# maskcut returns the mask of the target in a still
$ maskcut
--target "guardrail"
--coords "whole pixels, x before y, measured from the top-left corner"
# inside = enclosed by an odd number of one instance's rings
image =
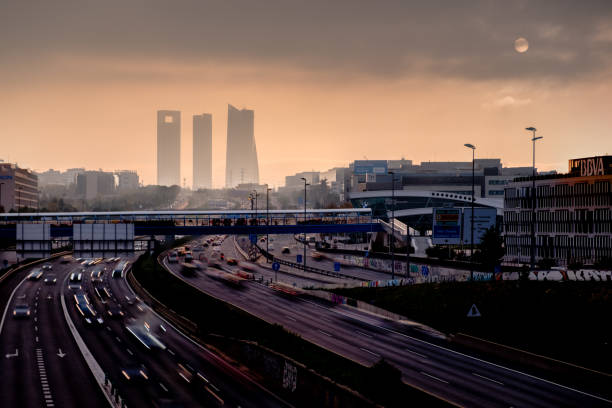
[[[257,244],[253,245],[262,253],[262,255],[273,262],[277,262],[280,264],[288,266],[296,269],[300,269],[306,272],[310,272],[336,278],[356,280],[363,281],[368,281],[368,279],[361,278],[336,272],[326,270],[314,267],[308,266],[305,267],[303,264],[293,262],[278,258],[261,248]]]

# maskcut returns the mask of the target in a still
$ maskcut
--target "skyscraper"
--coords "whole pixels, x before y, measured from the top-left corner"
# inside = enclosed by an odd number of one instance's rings
[[[231,188],[242,183],[259,183],[259,177],[257,153],[254,135],[254,111],[245,109],[240,110],[231,105],[228,105],[227,147],[226,156],[226,187]]]
[[[196,190],[201,188],[212,189],[212,115],[210,114],[193,115],[193,189]]]
[[[180,111],[161,110],[157,112],[157,184],[167,186],[176,185],[180,185],[180,121]]]

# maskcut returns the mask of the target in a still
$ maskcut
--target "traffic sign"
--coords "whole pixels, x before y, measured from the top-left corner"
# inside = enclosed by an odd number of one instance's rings
[[[253,244],[257,243],[257,235],[255,234],[250,234],[249,237],[251,243]]]
[[[475,304],[473,304],[469,310],[467,314],[467,317],[481,317],[481,314]]]
[[[272,264],[272,268],[275,272],[279,270],[280,268],[280,264],[277,262],[273,262]]]
[[[296,257],[296,262],[298,263],[302,263],[302,258],[303,258],[301,254],[298,254]]]
[[[334,270],[335,272],[339,272],[341,267],[341,264],[338,262],[334,262]]]

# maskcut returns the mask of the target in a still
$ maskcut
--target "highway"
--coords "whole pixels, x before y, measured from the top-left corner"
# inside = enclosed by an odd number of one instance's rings
[[[208,350],[193,342],[164,321],[135,297],[124,277],[112,277],[111,273],[117,262],[102,263],[88,267],[74,261],[63,263],[56,259],[39,280],[25,280],[26,275],[34,268],[29,268],[12,276],[0,285],[0,299],[4,300],[6,315],[0,328],[0,372],[4,375],[0,386],[0,407],[98,407],[109,406],[109,402],[85,361],[66,322],[64,310],[95,361],[106,375],[125,405],[129,407],[175,406],[196,407],[204,406],[249,407],[284,407],[288,405],[257,384],[243,373]],[[127,322],[144,329],[145,322],[163,344],[165,349],[149,350],[125,328]],[[76,307],[75,294],[86,294],[92,308],[103,323],[87,323]],[[21,319],[13,318],[14,305],[28,303],[31,315]],[[81,272],[82,280],[78,282],[69,281],[70,272]],[[93,270],[103,270],[100,282],[92,282]],[[50,274],[56,275],[56,284],[44,284],[44,278]],[[110,317],[109,310],[121,310],[125,316]],[[104,287],[110,295],[99,297],[97,293],[105,294]],[[128,373],[129,380],[122,372]]]
[[[243,309],[271,323],[276,323],[312,342],[360,363],[370,365],[383,358],[399,368],[406,382],[424,389],[459,405],[469,407],[610,407],[612,403],[608,399],[553,383],[526,373],[494,364],[450,349],[445,342],[429,338],[403,325],[344,306],[328,304],[324,302],[281,294],[264,285],[251,281],[243,282],[241,290],[200,272],[194,277],[187,277],[180,273],[180,264],[170,264],[165,257],[164,263],[174,274],[200,290]],[[221,243],[221,251],[227,254],[232,253],[233,240],[230,236]],[[235,270],[237,266],[222,265],[224,269]],[[211,257],[211,247],[205,249],[205,256]]]
[[[3,324],[0,328],[0,372],[2,376],[0,383],[0,405],[4,407],[72,407],[76,406],[103,407],[108,404],[81,355],[67,326],[59,304],[61,286],[61,282],[73,265],[62,264],[57,260],[51,263],[59,283],[52,285],[45,285],[42,278],[36,282],[24,279],[32,268],[20,272],[3,282],[1,289],[2,299],[6,301],[13,294],[7,307],[3,309]],[[28,303],[30,310],[30,316],[22,319],[13,318],[13,311],[16,304]]]

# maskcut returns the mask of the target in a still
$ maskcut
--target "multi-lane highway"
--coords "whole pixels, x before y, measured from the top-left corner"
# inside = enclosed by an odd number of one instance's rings
[[[147,407],[174,404],[181,406],[277,407],[287,405],[241,372],[214,354],[191,341],[154,313],[134,296],[123,276],[111,274],[118,262],[101,263],[88,267],[76,262],[62,263],[55,261],[39,280],[23,280],[30,269],[20,273],[19,282],[12,278],[15,289],[6,309],[6,315],[0,336],[0,350],[3,354],[0,365],[4,380],[0,384],[0,405],[8,407],[36,407],[109,406],[109,397],[130,407]],[[126,328],[126,324],[154,336],[164,345],[160,348],[150,350]],[[96,313],[87,321],[76,306],[75,294]],[[109,385],[102,388],[87,365],[92,362],[100,369]],[[19,319],[12,316],[15,306],[26,303],[30,309],[30,315]],[[87,364],[73,337],[79,336],[87,348]],[[101,389],[111,390],[110,383],[119,397],[105,395]],[[52,273],[58,281],[47,285],[43,280]],[[81,274],[80,282],[73,281],[68,278],[72,272]],[[99,281],[97,275],[94,271],[101,271]],[[71,333],[70,325],[76,333]]]
[[[265,285],[254,282],[243,282],[241,290],[201,272],[192,277],[183,276],[180,264],[169,264],[166,257],[164,263],[167,268],[183,280],[203,291],[245,310],[271,323],[278,323],[308,340],[358,362],[369,365],[383,358],[399,368],[406,382],[420,387],[457,404],[470,407],[509,407],[536,406],[541,407],[612,406],[612,401],[603,397],[538,378],[521,371],[494,364],[451,349],[443,342],[426,338],[407,327],[355,309],[331,305],[305,298],[293,297],[277,293]],[[224,239],[220,247],[224,254],[232,254],[233,239]],[[203,250],[208,258],[214,258],[212,246]],[[222,268],[230,270],[240,267],[223,264]]]
[[[0,383],[0,405],[4,407],[71,407],[75,406],[102,407],[108,404],[81,355],[67,326],[60,305],[61,283],[73,266],[55,261],[51,263],[53,269],[45,274],[54,274],[57,280],[56,284],[45,284],[43,276],[38,280],[26,280],[32,268],[22,271],[3,283],[2,288],[2,299],[10,299],[3,308],[2,322],[0,326],[0,372],[2,376]],[[17,305],[27,305],[30,313],[18,318],[13,313]]]

